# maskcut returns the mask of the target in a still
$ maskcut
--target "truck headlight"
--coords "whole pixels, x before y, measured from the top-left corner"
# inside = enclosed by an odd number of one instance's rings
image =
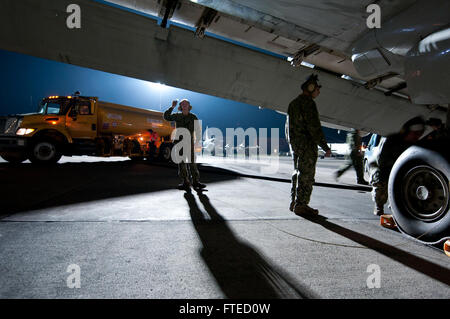
[[[29,128],[19,128],[16,133],[16,135],[21,135],[21,136],[29,134],[35,131],[35,129]]]

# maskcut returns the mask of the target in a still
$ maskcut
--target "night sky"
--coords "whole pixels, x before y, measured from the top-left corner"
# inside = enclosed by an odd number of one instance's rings
[[[94,70],[1,50],[0,51],[1,86],[0,93],[0,115],[18,114],[35,112],[40,100],[44,97],[54,95],[70,95],[78,90],[85,96],[98,96],[100,100],[147,109],[163,111],[169,107],[173,99],[188,98],[193,106],[193,111],[203,122],[203,127],[217,127],[225,133],[225,128],[269,128],[280,128],[280,137],[284,139],[285,116],[272,110],[260,109],[255,106],[166,86],[157,85],[153,83]],[[345,132],[338,133],[334,130],[324,128],[329,143],[345,141]]]

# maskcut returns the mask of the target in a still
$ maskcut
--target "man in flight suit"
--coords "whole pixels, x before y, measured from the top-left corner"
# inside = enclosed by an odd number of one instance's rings
[[[370,182],[373,188],[372,193],[372,198],[375,203],[374,211],[374,215],[380,216],[384,214],[384,206],[388,199],[388,186],[389,176],[395,162],[402,153],[410,146],[417,142],[424,132],[425,126],[425,122],[423,118],[419,116],[407,121],[403,126],[399,133],[388,135],[381,146],[381,148],[376,160],[376,165],[371,170]]]
[[[189,180],[192,180],[192,186],[197,189],[203,189],[207,185],[200,183],[200,175],[195,162],[195,154],[194,145],[195,139],[201,139],[201,130],[199,130],[200,126],[194,124],[198,119],[196,115],[190,112],[192,107],[187,99],[183,99],[179,104],[178,113],[172,114],[173,109],[177,105],[178,101],[174,100],[171,107],[164,112],[164,119],[168,121],[174,121],[176,125],[176,128],[184,128],[188,130],[190,134],[191,150],[190,154],[182,154],[183,160],[178,165],[178,172],[179,176],[182,180],[182,184],[178,185],[180,189],[189,189],[191,185]],[[175,145],[181,141],[181,139],[174,141]]]
[[[363,161],[363,157],[361,151],[361,140],[360,131],[356,129],[352,129],[347,135],[347,141],[346,141],[349,146],[351,151],[346,163],[336,172],[335,176],[336,180],[344,174],[347,170],[353,166],[356,172],[357,178],[357,184],[368,185],[368,182],[364,180]]]
[[[314,100],[320,93],[320,87],[317,75],[312,75],[301,85],[302,93],[289,104],[286,123],[287,137],[293,154],[294,166],[294,172],[292,176],[291,201],[290,210],[299,215],[317,215],[319,211],[308,206],[313,187],[316,165],[318,154],[318,145],[325,151],[327,157],[331,155],[331,151],[326,141],[322,130],[316,105]]]

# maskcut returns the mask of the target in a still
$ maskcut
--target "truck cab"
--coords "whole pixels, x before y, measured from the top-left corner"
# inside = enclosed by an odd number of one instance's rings
[[[0,155],[9,162],[18,163],[28,159],[35,163],[44,162],[57,162],[64,153],[68,151],[68,146],[73,145],[74,139],[79,138],[94,139],[96,134],[95,98],[88,98],[77,96],[50,96],[42,100],[36,113],[8,116],[0,119],[0,123],[5,123],[2,128],[0,124]]]

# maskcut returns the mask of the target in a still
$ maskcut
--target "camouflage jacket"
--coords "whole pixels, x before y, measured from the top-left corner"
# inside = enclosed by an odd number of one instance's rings
[[[286,132],[288,141],[293,147],[306,145],[310,146],[315,145],[315,146],[319,145],[324,151],[328,151],[330,149],[326,141],[324,134],[322,130],[316,105],[311,97],[301,94],[289,104],[286,125]]]
[[[164,119],[167,121],[171,121],[175,122],[177,128],[186,128],[191,134],[191,138],[194,142],[194,140],[200,141],[202,137],[201,127],[199,123],[196,128],[195,121],[199,121],[196,115],[192,113],[185,115],[183,113],[179,112],[172,114],[173,108],[171,107],[164,112]]]

